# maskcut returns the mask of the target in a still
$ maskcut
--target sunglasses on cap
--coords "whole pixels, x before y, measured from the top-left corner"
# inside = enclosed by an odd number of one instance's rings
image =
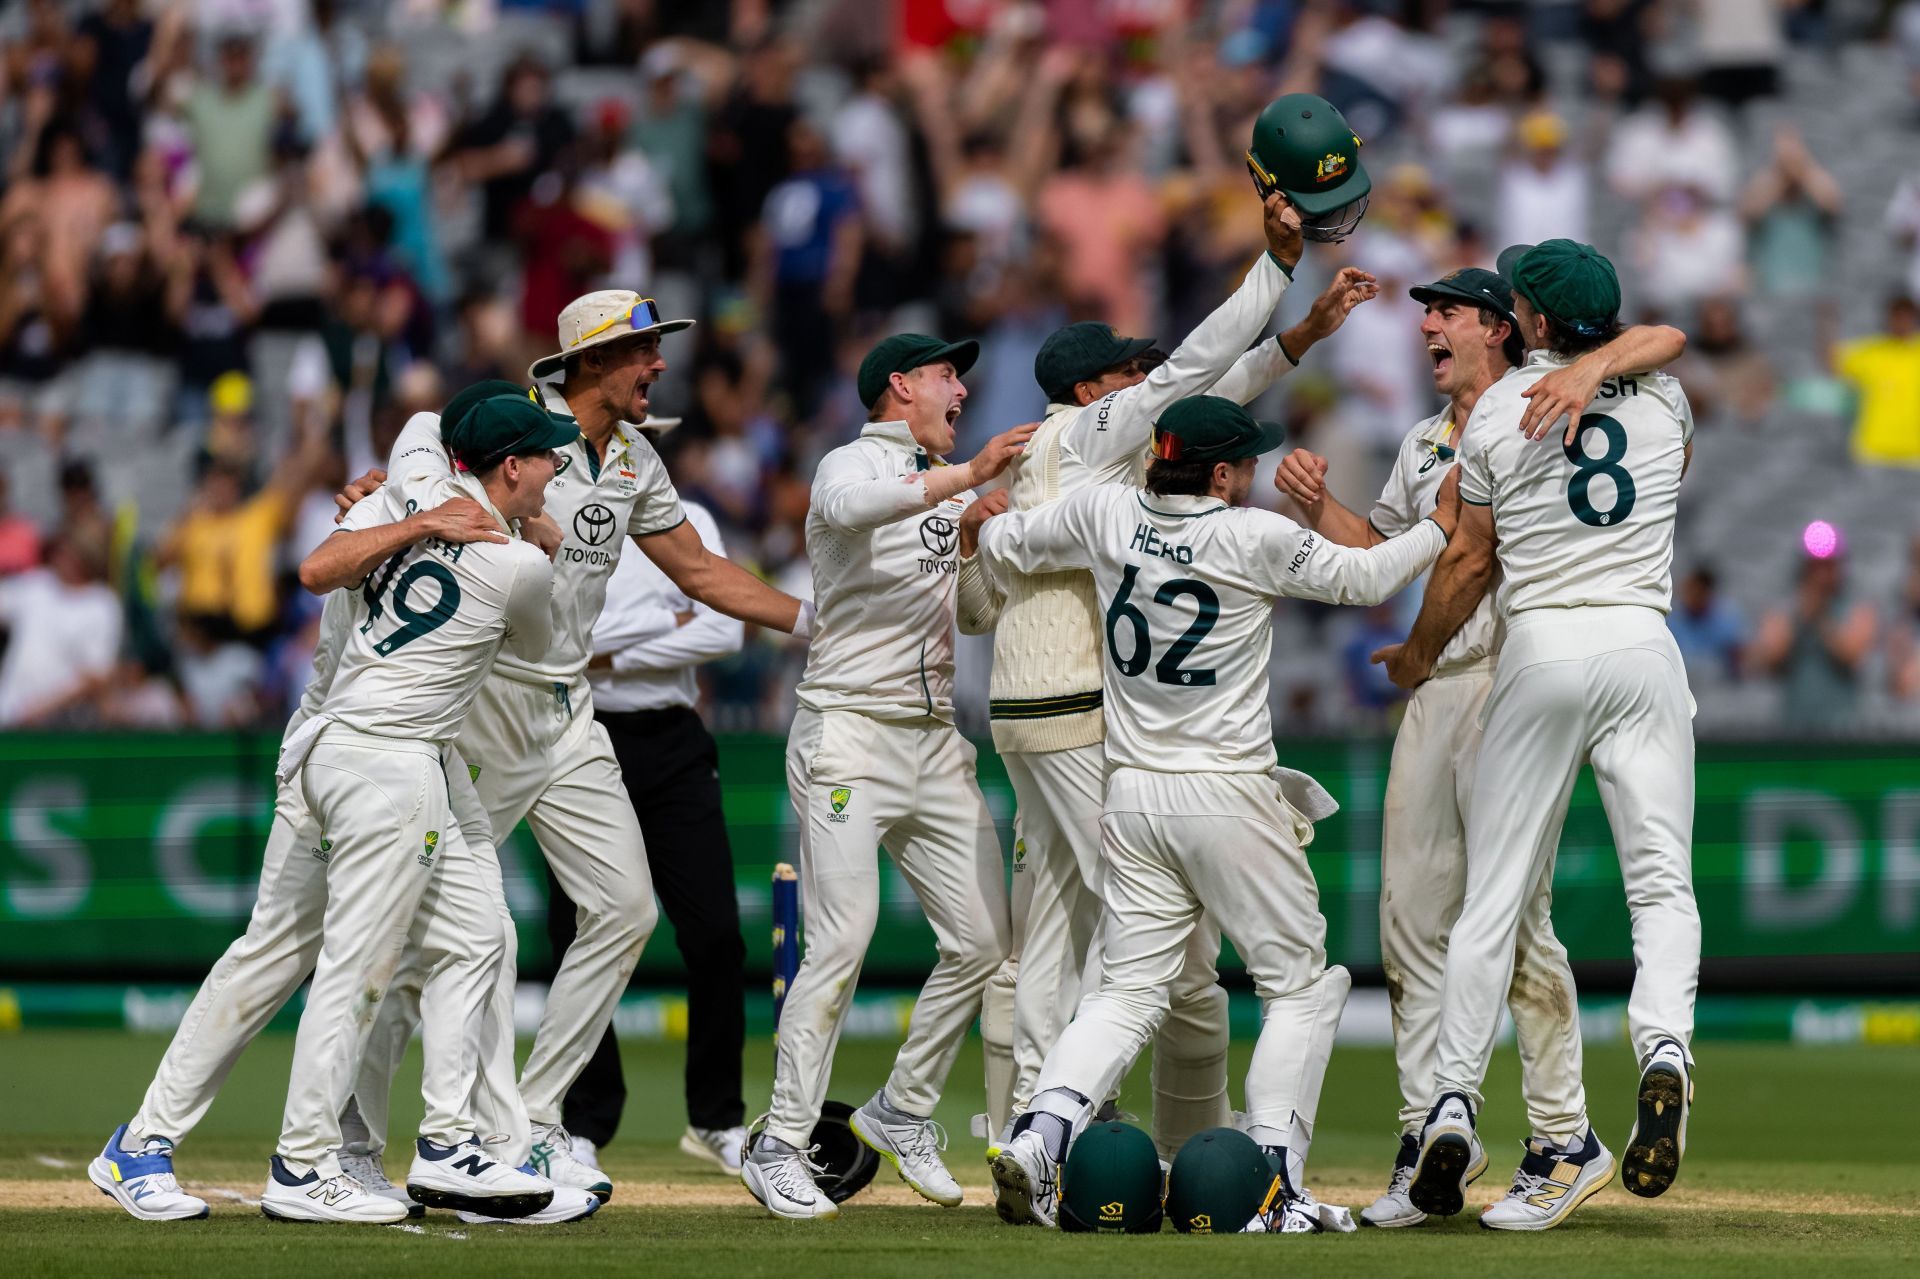
[[[623,321],[630,330],[639,331],[656,327],[662,323],[656,300],[650,298],[639,298],[624,317],[616,316],[581,334],[567,345],[575,346],[619,326]]]
[[[1151,431],[1150,451],[1153,457],[1170,462],[1181,460],[1183,451],[1180,439],[1171,433],[1154,426]]]

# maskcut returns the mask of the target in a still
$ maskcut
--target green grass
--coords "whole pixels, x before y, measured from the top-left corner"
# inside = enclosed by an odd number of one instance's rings
[[[421,1231],[270,1224],[242,1204],[217,1201],[211,1221],[173,1225],[136,1224],[84,1187],[86,1207],[19,1207],[74,1183],[109,1131],[131,1113],[165,1039],[108,1032],[28,1032],[0,1038],[0,1260],[11,1275],[182,1274],[254,1278],[275,1263],[321,1264],[327,1273],[490,1274],[545,1265],[583,1274],[619,1270],[720,1279],[735,1275],[1109,1274],[1124,1268],[1216,1274],[1335,1273],[1350,1275],[1581,1273],[1631,1275],[1911,1274],[1920,1246],[1920,1174],[1910,1096],[1920,1072],[1920,1048],[1820,1048],[1714,1043],[1701,1046],[1698,1100],[1682,1182],[1668,1198],[1647,1203],[1611,1187],[1558,1230],[1538,1237],[1482,1233],[1468,1216],[1414,1230],[1312,1238],[1094,1238],[1003,1228],[982,1196],[955,1211],[854,1199],[837,1222],[801,1224],[769,1220],[737,1185],[687,1162],[672,1147],[684,1121],[676,1045],[625,1044],[630,1100],[625,1129],[605,1157],[619,1188],[613,1206],[590,1221],[559,1229],[465,1228],[432,1213]],[[1328,1076],[1309,1177],[1357,1207],[1383,1179],[1394,1145],[1395,1074],[1388,1051],[1339,1049]],[[278,1120],[292,1038],[269,1035],[249,1052],[177,1161],[183,1180],[257,1193]],[[1494,1199],[1524,1136],[1511,1051],[1495,1061],[1482,1128],[1495,1164],[1471,1202]],[[1631,1122],[1632,1066],[1624,1047],[1595,1046],[1588,1059],[1589,1102],[1601,1135],[1618,1152]],[[949,1162],[970,1187],[986,1179],[965,1119],[978,1105],[978,1049],[967,1049],[940,1117],[952,1135]],[[858,1102],[883,1079],[891,1053],[881,1044],[843,1044],[832,1094]],[[747,1061],[750,1103],[767,1096],[771,1054],[756,1044]],[[407,1136],[419,1103],[396,1097],[396,1132]],[[1146,1104],[1144,1072],[1129,1083],[1126,1105]],[[1250,1045],[1236,1044],[1235,1072],[1243,1071]],[[711,1206],[676,1206],[688,1194]]]

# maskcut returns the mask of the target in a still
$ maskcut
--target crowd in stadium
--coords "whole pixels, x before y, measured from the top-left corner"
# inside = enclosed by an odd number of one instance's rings
[[[597,287],[637,287],[701,324],[670,340],[655,412],[683,419],[661,446],[683,494],[713,511],[732,557],[799,594],[809,586],[800,533],[814,464],[864,420],[851,373],[875,337],[903,329],[982,338],[958,451],[1042,411],[1031,358],[1044,335],[1069,319],[1096,318],[1173,345],[1237,279],[1263,242],[1243,155],[1251,117],[1278,93],[1305,89],[1331,97],[1363,136],[1376,185],[1363,236],[1309,252],[1289,315],[1346,261],[1375,273],[1385,288],[1262,407],[1332,463],[1331,490],[1364,511],[1398,440],[1434,399],[1408,285],[1553,235],[1593,241],[1621,262],[1630,319],[1661,318],[1690,335],[1680,376],[1701,426],[1696,472],[1739,473],[1752,453],[1817,433],[1845,485],[1920,464],[1920,0],[1130,0],[17,0],[0,17],[0,630],[0,727],[276,726],[304,682],[318,610],[290,570],[330,530],[339,484],[380,461],[401,422],[482,376],[524,380],[566,300]],[[1714,538],[1684,511],[1672,626],[1688,659],[1706,730],[1874,731],[1920,721],[1920,533],[1920,504],[1908,500]],[[1366,655],[1403,634],[1418,598],[1351,616],[1289,604],[1278,619],[1274,685],[1283,732],[1383,729],[1402,696]],[[783,637],[763,635],[702,675],[716,729],[784,728],[800,657]],[[1849,92],[1891,107],[1892,164],[1835,145],[1813,84],[1849,83]],[[1859,573],[1849,546],[1868,524],[1896,530],[1900,552]],[[962,648],[963,705],[984,706],[986,649]],[[1711,515],[1733,489],[1712,479],[1682,500]],[[1774,566],[1734,585],[1729,556]]]

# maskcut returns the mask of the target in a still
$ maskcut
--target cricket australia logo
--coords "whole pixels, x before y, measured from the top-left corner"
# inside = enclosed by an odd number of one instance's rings
[[[431,867],[436,853],[439,835],[438,831],[431,830],[426,833],[424,840],[424,850],[416,859],[418,863],[424,867]]]
[[[1323,182],[1346,175],[1348,167],[1347,157],[1338,153],[1328,153],[1317,163],[1316,180]]]
[[[1023,838],[1017,838],[1014,848],[1013,863],[1013,873],[1023,873],[1026,869],[1025,863],[1027,855],[1027,849]]]
[[[599,546],[611,539],[614,523],[614,515],[611,509],[603,504],[591,503],[579,509],[573,519],[573,530],[576,536],[591,546]]]
[[[310,849],[311,855],[324,863],[330,863],[331,854],[333,846],[332,841],[322,836],[318,846]]]
[[[837,823],[843,823],[847,820],[844,811],[851,799],[852,789],[848,787],[836,787],[831,790],[829,796],[831,811],[829,821]]]

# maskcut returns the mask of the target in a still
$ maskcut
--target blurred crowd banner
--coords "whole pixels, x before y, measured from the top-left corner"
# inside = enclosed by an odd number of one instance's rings
[[[243,926],[251,905],[271,808],[275,737],[239,735],[20,735],[0,735],[0,976],[35,978],[191,978],[211,963]],[[1700,744],[1694,866],[1708,957],[1908,956],[1920,950],[1920,775],[1911,746],[1748,742]],[[1378,967],[1378,835],[1390,741],[1283,741],[1281,759],[1315,774],[1342,803],[1342,812],[1320,825],[1310,852],[1329,925],[1329,958],[1363,970]],[[756,966],[766,966],[769,873],[774,862],[796,859],[795,834],[785,792],[782,738],[753,736],[721,739],[721,770],[749,951]],[[1628,917],[1611,839],[1590,773],[1577,786],[1556,869],[1554,921],[1575,962],[1630,959]],[[875,978],[909,978],[931,966],[933,940],[904,881],[888,867],[882,916],[866,971]],[[547,884],[536,846],[523,827],[501,849],[509,897],[521,919],[521,971],[544,977],[547,949],[541,915]],[[981,781],[1011,851],[1013,798],[997,758],[981,750]],[[665,920],[640,963],[640,977],[670,980],[681,965]]]

